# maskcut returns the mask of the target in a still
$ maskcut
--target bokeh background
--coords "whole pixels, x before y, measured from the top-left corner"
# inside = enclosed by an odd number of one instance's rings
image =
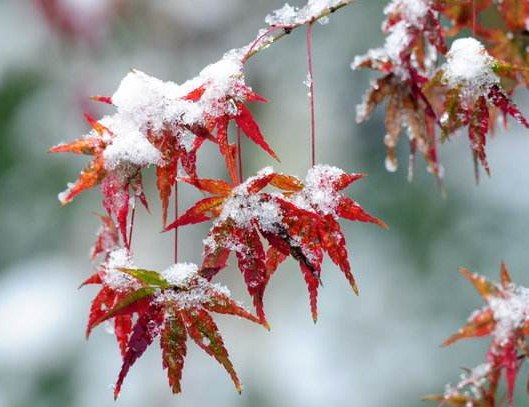
[[[245,388],[239,397],[221,366],[190,344],[183,379],[183,394],[173,397],[167,384],[157,346],[152,346],[129,374],[118,402],[113,402],[111,387],[120,368],[120,357],[112,336],[100,327],[88,342],[83,339],[88,307],[96,288],[77,289],[78,284],[94,270],[87,256],[99,223],[93,213],[102,211],[97,190],[89,191],[62,209],[55,197],[85,164],[82,157],[46,154],[47,147],[88,132],[81,113],[87,112],[97,117],[113,109],[89,101],[87,96],[112,94],[125,74],[134,67],[165,80],[180,82],[194,76],[206,65],[219,59],[224,51],[247,44],[264,24],[264,15],[283,4],[283,0],[0,0],[0,407],[111,406],[323,406],[408,407],[425,405],[420,396],[443,391],[444,383],[457,381],[461,366],[472,367],[482,362],[488,341],[463,342],[448,349],[438,347],[482,303],[472,289],[456,272],[461,265],[495,279],[503,258],[517,281],[527,286],[529,187],[529,135],[516,125],[493,138],[487,147],[494,175],[476,187],[467,139],[462,135],[441,146],[441,158],[446,170],[445,199],[419,158],[414,183],[406,182],[407,146],[400,146],[401,170],[392,174],[384,171],[383,116],[379,110],[368,124],[355,124],[355,106],[374,74],[349,70],[352,57],[380,44],[383,0],[361,0],[333,15],[329,25],[314,27],[315,90],[317,114],[318,162],[334,164],[348,171],[367,172],[370,177],[350,187],[350,195],[392,227],[387,232],[365,224],[344,224],[353,266],[362,295],[354,297],[340,272],[327,262],[320,297],[320,319],[315,326],[310,317],[306,289],[295,263],[288,262],[272,281],[265,300],[272,333],[238,319],[217,317],[229,350]],[[278,170],[303,175],[309,165],[308,118],[304,33],[301,29],[249,61],[246,80],[271,103],[252,106],[269,141],[283,161],[276,163],[250,143],[244,143],[246,175],[273,163]],[[133,246],[138,265],[155,269],[167,268],[172,258],[172,236],[160,233],[160,210],[151,172],[146,181],[153,214],[140,211]],[[184,230],[181,241],[181,258],[198,263],[206,226]],[[217,151],[206,148],[200,155],[200,174],[216,177],[222,170]],[[233,268],[219,276],[236,298],[250,304],[239,273]],[[527,92],[520,91],[516,100],[524,113],[529,114]],[[184,207],[198,197],[191,189],[184,189],[181,200]],[[519,405],[526,403],[523,379],[519,382]]]

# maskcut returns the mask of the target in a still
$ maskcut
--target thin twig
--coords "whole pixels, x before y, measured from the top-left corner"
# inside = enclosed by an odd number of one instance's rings
[[[127,242],[125,242],[126,245],[128,250],[130,250],[131,246],[133,233],[135,220],[136,208],[136,196],[135,196],[133,201],[133,205],[131,215],[131,222],[130,222],[128,235]]]
[[[311,24],[321,19],[326,17],[344,7],[352,3],[355,0],[343,0],[335,6],[323,11],[318,15],[313,16],[309,19],[300,21],[295,24],[287,25],[278,25],[272,26],[263,34],[259,34],[255,40],[254,40],[247,46],[248,50],[242,59],[243,63],[261,51],[267,48],[284,37],[289,34],[294,30],[304,25]],[[274,31],[280,30],[282,31],[274,35],[269,35]]]
[[[316,155],[315,148],[316,150],[315,117],[314,94],[313,64],[312,66],[312,33],[313,23],[309,23],[307,27],[306,34],[307,59],[308,77],[309,98],[310,114],[310,132],[311,154],[311,164],[313,168],[316,164]]]
[[[238,162],[239,178],[241,182],[244,178],[243,169],[243,159],[242,155],[243,155],[242,149],[241,136],[241,131],[240,127],[237,126],[237,150]]]

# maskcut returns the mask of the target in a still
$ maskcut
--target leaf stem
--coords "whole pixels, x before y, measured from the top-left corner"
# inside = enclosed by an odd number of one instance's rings
[[[241,131],[240,127],[237,126],[237,146],[238,166],[239,178],[241,182],[244,178],[243,169],[243,159],[242,154],[243,156],[242,148],[241,135]]]
[[[131,215],[131,222],[130,222],[128,235],[127,242],[125,242],[126,247],[130,252],[134,227],[136,210],[136,195],[134,198],[132,210]]]
[[[178,219],[179,213],[179,196],[178,181],[175,182],[174,199],[174,211],[175,219]],[[178,241],[179,227],[175,227],[174,232],[174,264],[178,263]]]
[[[306,36],[307,58],[308,77],[307,78],[309,90],[310,121],[310,132],[311,154],[311,165],[313,168],[316,164],[316,150],[315,117],[314,94],[313,66],[312,63],[312,34],[313,24],[312,22],[307,25]]]

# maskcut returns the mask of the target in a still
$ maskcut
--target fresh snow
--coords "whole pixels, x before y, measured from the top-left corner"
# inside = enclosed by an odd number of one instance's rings
[[[286,2],[282,8],[273,11],[272,14],[266,15],[265,22],[270,26],[285,26],[290,27],[304,24],[313,20],[328,12],[332,9],[346,2],[342,0],[309,0],[307,4],[300,8],[291,6]],[[327,23],[326,18],[321,23]]]
[[[111,98],[113,105],[118,109],[115,114],[101,119],[100,123],[109,130],[100,135],[93,129],[86,137],[100,137],[108,144],[103,154],[105,166],[108,170],[114,170],[122,164],[130,164],[141,167],[163,164],[161,152],[152,145],[147,136],[156,137],[162,130],[170,130],[174,135],[178,144],[187,152],[191,151],[195,143],[195,136],[188,128],[198,125],[204,125],[204,118],[214,118],[227,114],[237,114],[237,108],[232,99],[243,99],[245,90],[243,68],[239,55],[232,53],[218,61],[205,67],[198,76],[180,85],[171,81],[165,82],[137,70],[132,71],[124,77],[116,91]],[[202,87],[204,91],[198,101],[185,100],[185,95]]]
[[[377,63],[380,67],[390,62],[393,64],[393,72],[403,79],[407,79],[409,75],[408,71],[403,68],[399,68],[401,64],[401,53],[409,47],[412,40],[411,32],[415,30],[421,30],[424,26],[425,20],[428,12],[432,11],[430,0],[393,0],[385,8],[384,12],[387,16],[398,14],[402,17],[396,24],[390,23],[389,17],[384,23],[383,26],[384,31],[388,33],[383,47],[368,50],[367,54],[356,56],[351,64],[351,69],[355,70],[361,65],[369,60],[378,68]],[[427,49],[429,57],[425,62],[426,68],[431,68],[437,57],[434,47],[427,44]]]
[[[198,265],[191,263],[178,263],[161,272],[162,277],[169,283],[180,288],[186,288],[193,279],[198,276]]]
[[[256,176],[250,177],[243,183],[236,187],[233,191],[231,197],[226,200],[224,204],[220,215],[217,222],[223,222],[229,219],[233,220],[237,227],[247,229],[252,228],[252,222],[256,222],[261,230],[268,232],[273,232],[277,230],[277,226],[281,224],[282,216],[278,205],[273,199],[275,195],[269,194],[272,200],[264,200],[260,194],[255,194],[249,193],[248,188],[253,182],[274,172],[272,167],[266,167],[258,172]]]
[[[491,85],[499,83],[499,79],[492,69],[494,60],[488,53],[483,45],[478,40],[469,37],[455,40],[452,44],[447,56],[447,61],[443,68],[444,74],[444,78],[447,82],[448,86],[454,88],[459,86],[464,88],[464,92],[473,95],[482,93]]]
[[[473,399],[480,400],[482,396],[482,388],[486,383],[488,374],[490,373],[492,368],[488,362],[483,364],[479,365],[465,373],[461,374],[459,383],[455,386],[451,385],[446,386],[444,394],[444,398],[447,399],[458,395],[462,395],[468,397],[472,397]],[[474,407],[474,403],[470,402],[464,407]]]
[[[177,263],[162,272],[161,275],[171,284],[176,286],[177,290],[164,290],[159,293],[154,300],[164,304],[171,301],[179,310],[187,310],[197,308],[214,300],[219,301],[219,296],[230,297],[231,295],[229,289],[217,283],[213,284],[198,274],[198,265],[191,263]]]
[[[519,287],[512,285],[506,292],[506,298],[492,297],[488,300],[489,305],[493,313],[494,319],[496,323],[493,335],[496,341],[500,346],[505,344],[512,338],[514,331],[522,327],[525,323],[529,321],[529,289],[524,287]]]
[[[335,211],[339,201],[338,194],[333,187],[333,183],[338,180],[341,176],[345,175],[345,172],[339,168],[328,165],[316,165],[309,170],[305,179],[303,190],[294,196],[292,200],[297,206],[309,211],[317,211],[326,215],[329,214],[336,216]]]
[[[124,248],[120,248],[109,253],[108,259],[106,261],[102,266],[103,275],[102,279],[104,284],[118,291],[136,287],[137,284],[133,277],[119,270],[121,268],[133,268],[134,266],[130,252]]]

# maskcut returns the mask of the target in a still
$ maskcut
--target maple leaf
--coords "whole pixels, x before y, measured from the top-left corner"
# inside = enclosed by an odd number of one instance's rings
[[[305,184],[295,177],[276,173],[268,167],[235,188],[220,180],[181,179],[204,191],[215,195],[200,200],[186,211],[165,230],[213,219],[214,223],[205,241],[204,256],[201,273],[209,279],[226,267],[229,254],[234,252],[259,318],[265,323],[263,304],[264,292],[270,278],[279,264],[289,256],[298,261],[309,291],[313,320],[317,319],[317,291],[320,284],[321,265],[324,253],[328,254],[332,261],[339,266],[356,293],[357,288],[348,259],[345,238],[336,219],[340,217],[355,221],[370,222],[385,227],[384,223],[367,213],[354,201],[338,192],[364,175],[358,174],[347,174],[340,170],[329,166],[316,166],[309,171]],[[261,191],[268,185],[278,188],[283,193],[270,193]],[[270,244],[267,256],[262,237]]]
[[[175,184],[179,165],[183,166],[182,167],[189,176],[195,178],[197,177],[196,168],[197,152],[206,139],[212,139],[211,135],[203,129],[196,127],[192,129],[174,127],[171,131],[164,129],[160,134],[148,131],[148,138],[155,147],[161,152],[163,163],[156,167],[156,175],[157,179],[156,183],[162,203],[162,219],[164,227],[167,222],[167,214],[171,192]]]
[[[108,144],[107,138],[113,136],[105,126],[86,115],[85,117],[93,129],[88,136],[67,144],[60,144],[49,149],[49,152],[70,152],[76,154],[81,154],[90,155],[94,157],[84,170],[81,173],[77,181],[69,186],[67,190],[59,194],[59,199],[62,204],[69,203],[80,193],[99,184],[106,175],[106,170],[104,164],[103,154],[104,150]]]
[[[444,137],[447,138],[460,128],[468,126],[468,136],[475,161],[476,180],[478,180],[478,161],[489,175],[490,169],[487,161],[485,149],[488,134],[493,126],[493,121],[489,119],[494,116],[494,108],[498,109],[505,117],[511,116],[528,129],[529,123],[510,99],[500,85],[500,80],[498,75],[502,75],[505,70],[505,65],[491,57],[480,42],[472,38],[464,38],[454,41],[447,55],[447,62],[440,70],[435,82],[446,87],[444,110],[441,121]]]
[[[363,102],[357,107],[357,123],[363,122],[368,119],[375,107],[387,100],[385,122],[387,133],[384,140],[387,149],[386,166],[387,171],[397,171],[396,148],[402,128],[406,129],[410,143],[410,162],[408,176],[412,179],[415,156],[418,151],[422,154],[428,166],[428,171],[440,179],[442,175],[442,168],[438,161],[435,131],[436,115],[423,88],[432,74],[432,67],[435,66],[437,52],[444,54],[446,50],[445,38],[439,20],[439,14],[434,4],[420,0],[416,10],[407,1],[393,0],[384,11],[388,16],[383,25],[383,29],[388,35],[384,47],[371,50],[363,56],[357,56],[351,65],[352,69],[368,68],[380,71],[384,76],[374,81],[363,98]]]
[[[427,164],[428,171],[441,179],[443,171],[438,159],[437,144],[435,133],[436,116],[426,97],[418,87],[409,80],[403,81],[398,77],[391,73],[381,78],[377,79],[364,96],[363,103],[357,107],[357,122],[363,122],[367,120],[375,108],[386,100],[385,122],[386,132],[384,142],[387,152],[385,164],[387,170],[393,172],[398,169],[396,150],[402,130],[406,129],[410,147],[410,164],[408,168],[408,177],[412,180],[414,162],[417,152],[421,153]]]
[[[133,364],[140,358],[156,337],[160,337],[163,365],[167,372],[169,383],[174,393],[180,392],[182,372],[187,351],[186,343],[188,337],[209,355],[216,359],[227,371],[239,393],[242,388],[216,324],[210,314],[212,312],[237,316],[260,324],[260,321],[231,298],[228,290],[216,284],[212,284],[198,274],[198,266],[187,263],[180,263],[174,265],[161,273],[149,270],[130,268],[120,268],[119,272],[130,277],[137,283],[135,288],[130,289],[110,306],[103,310],[97,308],[98,312],[90,317],[90,329],[105,321],[114,319],[120,330],[119,340],[124,342],[123,362],[114,390],[114,397],[118,397],[124,380]],[[112,289],[103,282],[104,286],[96,298],[97,302]],[[131,323],[135,314],[135,323]]]
[[[244,84],[244,78],[241,73],[239,76],[235,76],[235,81],[230,92],[226,94],[221,94],[218,100],[210,100],[206,102],[214,106],[213,113],[206,111],[204,117],[205,126],[204,124],[205,131],[213,133],[216,130],[216,141],[219,147],[219,150],[225,159],[226,164],[230,177],[234,182],[238,182],[237,166],[236,161],[237,147],[228,141],[228,127],[230,122],[233,121],[249,139],[259,146],[274,158],[278,160],[277,156],[266,141],[260,129],[251,112],[244,103],[257,101],[266,102],[265,98],[253,92],[252,89]],[[193,101],[199,102],[208,96],[207,87],[209,85],[216,86],[214,83],[203,85],[191,92]]]
[[[101,191],[103,195],[103,205],[111,219],[115,219],[124,242],[128,247],[127,221],[131,204],[130,199],[130,190],[148,210],[148,205],[143,189],[141,171],[141,166],[126,162],[121,163],[113,167],[109,167],[105,157],[106,152],[112,147],[115,136],[113,132],[101,122],[96,121],[87,115],[86,118],[93,129],[87,136],[67,144],[61,144],[51,148],[49,152],[66,152],[89,155],[94,157],[82,172],[76,182],[69,185],[67,190],[59,194],[59,200],[63,205],[69,203],[79,194],[88,189],[101,184]]]
[[[509,403],[512,407],[516,377],[519,370],[519,350],[525,356],[525,336],[529,334],[529,289],[514,285],[504,263],[502,263],[500,271],[501,284],[496,284],[486,279],[465,269],[460,270],[461,274],[467,278],[486,302],[486,306],[471,315],[466,325],[461,328],[458,332],[447,339],[442,345],[447,346],[461,339],[488,336],[492,336],[492,342],[487,355],[487,362],[489,366],[486,376],[490,384],[487,391],[494,397],[501,373],[504,370],[507,386],[507,392]]]

